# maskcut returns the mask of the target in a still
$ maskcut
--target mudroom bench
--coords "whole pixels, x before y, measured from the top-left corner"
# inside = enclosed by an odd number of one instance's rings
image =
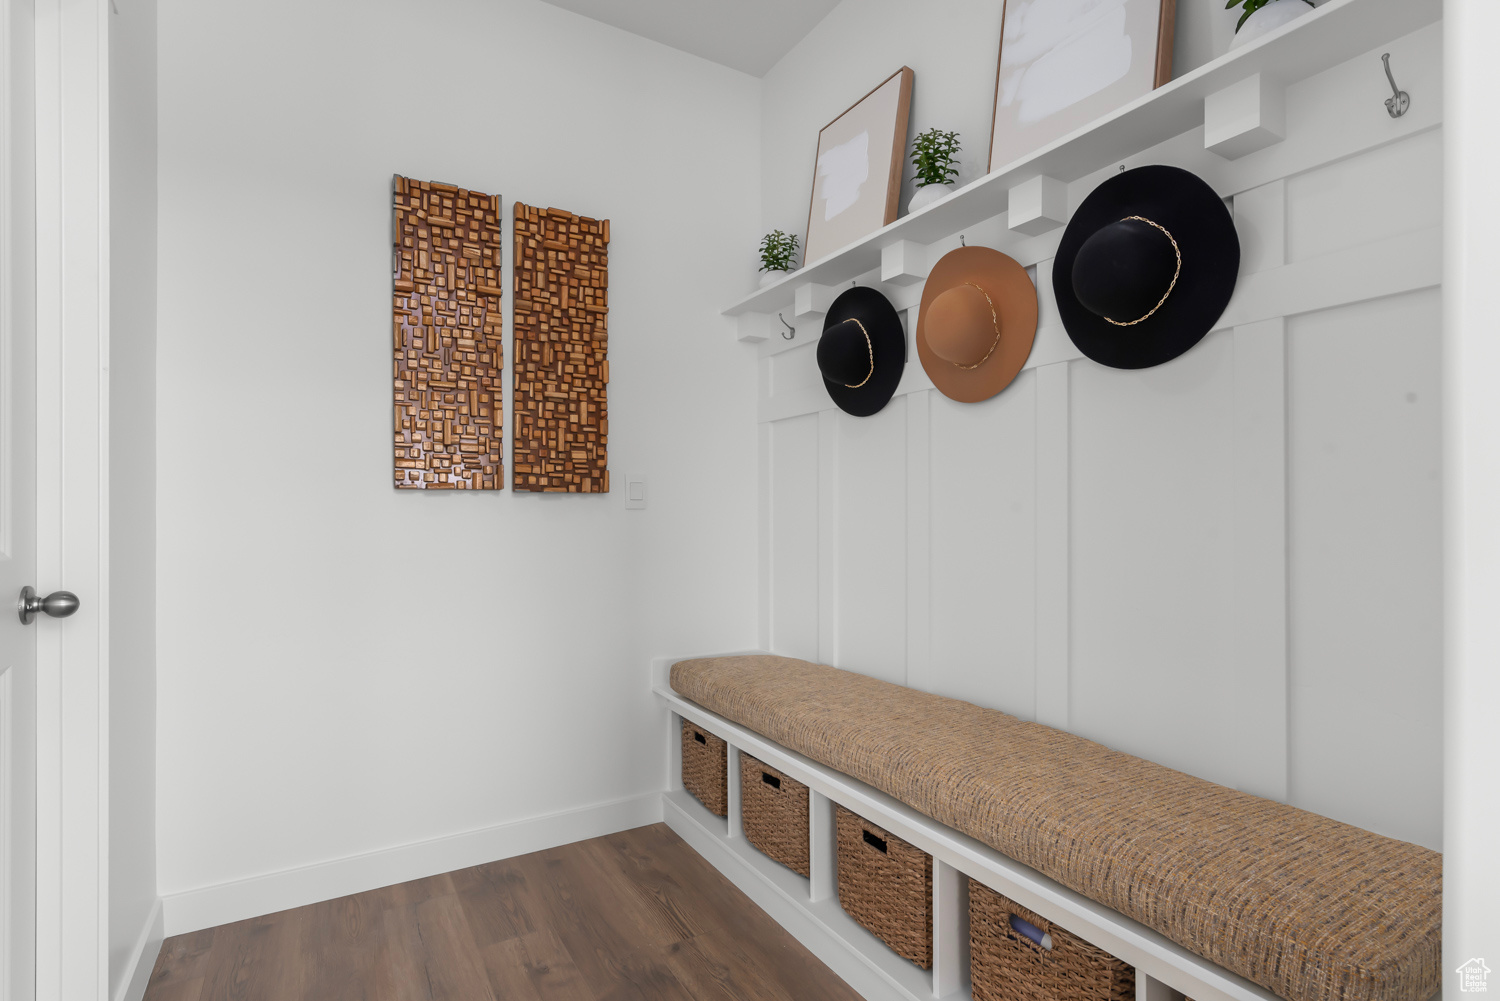
[[[1381,856],[1366,869],[1390,875],[1330,888],[1339,905],[1301,919],[1328,954],[1303,965],[1314,970],[1348,964],[1356,973],[1331,973],[1327,984],[1303,982],[1287,996],[1421,999],[1408,985],[1427,979],[1426,963],[1436,961],[1438,898],[1428,876],[1436,854],[1184,776],[1079,738],[985,710],[818,665],[750,653],[683,663],[677,686],[722,710],[717,712],[673,688],[674,657],[653,662],[653,691],[668,710],[668,786],[663,798],[667,825],[870,1001],[968,999],[970,994],[969,879],[994,891],[1032,915],[1133,967],[1137,1001],[1273,1001],[1281,996],[1149,927],[825,762],[834,760],[943,816],[943,782],[949,802],[981,805],[957,822],[973,828],[996,822],[986,809],[983,777],[933,759],[952,719],[955,745],[970,737],[968,761],[984,760],[989,744],[975,751],[973,738],[994,722],[1003,733],[992,746],[1014,748],[1017,781],[1046,784],[1048,760],[1078,760],[1074,774],[1133,776],[1156,798],[1151,807],[1194,814],[1203,800],[1240,830],[1265,831],[1267,845],[1324,844],[1347,878],[1349,857]],[[1269,883],[1249,896],[1302,908],[1322,895],[1312,869],[1287,877],[1285,863],[1261,873],[1241,840],[1201,854],[1202,862],[1222,861],[1223,894],[1190,892],[1215,878],[1213,864],[1191,873],[1150,867],[1151,860],[1198,859],[1193,852],[1161,853],[1162,828],[1131,830],[1133,812],[1115,817],[1126,832],[1106,858],[1092,860],[1049,836],[1035,839],[1039,851],[1059,851],[1070,880],[1099,896],[1110,876],[1089,877],[1117,866],[1116,849],[1153,882],[1138,892],[1159,902],[1153,922],[1183,939],[1182,927],[1213,928],[1228,908],[1238,952],[1258,955],[1264,968],[1285,971],[1306,951],[1300,944],[1259,948],[1256,934],[1291,937],[1282,915],[1246,907],[1245,884]],[[839,807],[931,856],[931,933],[930,970],[902,958],[840,907],[837,859]],[[807,787],[808,850],[804,876],[768,857],[747,840],[742,818],[741,762]],[[728,800],[711,811],[685,787],[682,765],[689,733],[727,758],[721,779]],[[1371,975],[1408,984],[1404,994],[1371,989],[1372,978],[1336,954],[1351,913],[1370,921],[1371,906],[1391,911],[1389,920],[1376,916],[1360,944],[1394,960]],[[868,760],[899,759],[888,777],[849,757],[853,745]],[[1071,793],[1075,810],[1093,799],[1075,780]],[[1099,820],[1079,815],[1078,829],[1100,829]],[[1051,795],[1045,789],[1031,800],[1043,813]],[[851,746],[848,719],[864,732]]]

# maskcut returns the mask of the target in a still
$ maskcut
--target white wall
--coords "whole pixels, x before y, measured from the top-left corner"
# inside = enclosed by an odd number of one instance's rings
[[[165,0],[160,4],[159,653],[159,871],[172,933],[173,895],[639,796],[653,810],[665,778],[646,664],[653,653],[748,647],[755,634],[754,371],[717,309],[740,293],[743,248],[757,241],[758,88],[755,80],[533,0],[373,0],[359,5],[289,0],[237,5]],[[607,496],[397,492],[391,487],[389,188],[394,173],[461,184],[502,196],[611,219],[610,463],[615,491]],[[621,488],[626,471],[648,474],[650,508],[626,512]],[[244,916],[243,899],[208,917]]]
[[[1444,354],[1446,715],[1443,964],[1447,997],[1459,997],[1468,987],[1456,982],[1458,968],[1479,956],[1495,967],[1496,943],[1500,943],[1500,858],[1495,851],[1495,833],[1500,824],[1500,731],[1496,724],[1500,677],[1495,667],[1500,654],[1500,522],[1495,518],[1500,496],[1500,401],[1493,390],[1500,357],[1493,318],[1500,309],[1500,248],[1490,236],[1500,212],[1500,192],[1494,184],[1493,165],[1500,150],[1488,97],[1500,83],[1500,67],[1488,42],[1500,28],[1500,8],[1486,0],[1449,0],[1445,4],[1446,85]]]
[[[1058,232],[1021,239],[998,217],[970,227],[967,242],[1001,247],[1032,268],[1041,292],[1041,326],[1031,368],[995,400],[961,406],[932,391],[912,350],[901,392],[879,416],[856,420],[831,407],[813,365],[817,323],[803,322],[796,342],[769,341],[760,360],[765,555],[762,644],[1048,722],[1182,770],[1437,849],[1441,845],[1440,439],[1438,429],[1441,31],[1436,25],[1289,88],[1287,141],[1233,162],[1203,151],[1201,128],[1134,156],[1125,165],[1167,161],[1198,171],[1231,203],[1245,248],[1240,287],[1219,330],[1174,363],[1136,373],[1106,369],[1081,358],[1061,330],[1049,287]],[[903,62],[916,72],[913,131],[933,125],[963,132],[965,180],[984,173],[998,38],[998,5],[959,0],[925,4],[919,14],[897,0],[845,0],[766,77],[762,116],[763,226],[803,230],[817,129]],[[1229,39],[1217,21],[1191,21],[1178,50],[1179,71]],[[1405,119],[1389,119],[1379,53],[1389,50],[1414,103]],[[1073,206],[1120,164],[1102,168],[1068,186]],[[914,305],[920,285],[887,292]]]
[[[109,828],[109,972],[111,997],[140,996],[161,938],[157,890],[156,843],[156,522],[157,116],[155,0],[117,0],[110,18],[110,415]]]

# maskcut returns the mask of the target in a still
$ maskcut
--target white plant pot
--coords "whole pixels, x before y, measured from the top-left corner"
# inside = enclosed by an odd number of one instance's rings
[[[1231,50],[1254,41],[1311,12],[1315,9],[1303,0],[1272,0],[1247,18],[1236,34],[1230,46]]]
[[[759,287],[763,288],[785,277],[788,272],[779,270],[763,272],[759,280]]]
[[[918,188],[908,204],[908,213],[913,213],[926,206],[945,197],[956,189],[956,183],[952,182],[943,185],[931,184]]]

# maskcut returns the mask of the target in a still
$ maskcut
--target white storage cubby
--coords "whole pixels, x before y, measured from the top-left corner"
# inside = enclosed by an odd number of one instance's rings
[[[1271,993],[1191,953],[1148,928],[1075,893],[969,837],[936,822],[875,789],[813,761],[676,695],[666,682],[670,659],[655,663],[655,693],[668,710],[668,754],[676,759],[682,718],[708,730],[729,743],[730,792],[728,820],[711,815],[682,785],[675,765],[663,800],[664,822],[825,963],[870,1001],[964,1001],[970,997],[966,882],[971,876],[1137,967],[1137,1001],[1175,1001],[1185,994],[1199,1001],[1276,1001]],[[834,804],[842,805],[933,855],[934,968],[927,972],[900,957],[843,911],[837,897]],[[761,854],[739,832],[738,755],[743,750],[809,786],[811,878],[804,878]]]

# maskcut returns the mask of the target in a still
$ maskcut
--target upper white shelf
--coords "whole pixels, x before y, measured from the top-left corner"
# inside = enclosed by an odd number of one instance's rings
[[[1210,62],[1077,131],[972,182],[951,195],[750,294],[722,311],[724,316],[772,312],[792,303],[795,288],[811,283],[830,286],[849,281],[880,266],[882,249],[902,240],[927,245],[1007,210],[1010,188],[1040,175],[1070,182],[1202,125],[1206,97],[1260,72],[1287,86],[1441,19],[1442,0],[1328,0],[1311,13],[1273,33]]]

